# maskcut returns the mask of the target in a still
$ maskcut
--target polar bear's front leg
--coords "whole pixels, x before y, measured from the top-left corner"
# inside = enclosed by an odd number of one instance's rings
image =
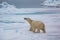
[[[33,31],[33,27],[31,26],[29,30],[29,31]]]
[[[33,32],[37,31],[36,30],[35,26],[34,28],[33,26]]]

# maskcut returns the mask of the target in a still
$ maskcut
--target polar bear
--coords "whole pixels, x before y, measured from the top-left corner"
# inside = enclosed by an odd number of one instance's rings
[[[40,30],[44,31],[43,32],[43,33],[47,32],[45,30],[45,24],[44,23],[40,21],[36,21],[29,18],[24,18],[24,20],[26,20],[30,25],[30,31],[40,33]],[[36,30],[37,30],[37,31],[36,32]]]

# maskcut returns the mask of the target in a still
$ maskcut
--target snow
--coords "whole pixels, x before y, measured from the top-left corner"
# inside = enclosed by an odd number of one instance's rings
[[[45,3],[45,5],[55,5],[60,4],[60,2],[59,4],[60,0],[47,0],[43,3]]]
[[[41,4],[48,6],[60,6],[57,4],[60,4],[60,0],[46,0]]]
[[[1,22],[0,23],[0,40],[60,40],[60,14],[42,14],[40,15],[0,15],[0,21],[3,21]],[[46,33],[43,33],[41,30],[41,33],[34,33],[30,31],[29,30],[29,26],[28,22],[27,22],[23,19],[26,17],[28,17],[34,20],[43,21],[45,23],[46,27]],[[9,22],[6,22],[7,21]],[[13,24],[13,22],[14,22],[14,23]]]

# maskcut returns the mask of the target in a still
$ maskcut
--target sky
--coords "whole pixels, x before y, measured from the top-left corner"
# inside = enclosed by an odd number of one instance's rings
[[[45,1],[46,0],[0,0],[0,3],[4,2],[8,2],[10,4],[14,5],[18,8],[39,8],[41,3]]]

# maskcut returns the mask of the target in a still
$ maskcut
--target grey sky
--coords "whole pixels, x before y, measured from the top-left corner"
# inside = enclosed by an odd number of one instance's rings
[[[39,8],[41,3],[46,0],[0,0],[0,4],[1,3],[4,1],[9,2],[7,3],[12,4],[19,8]]]

